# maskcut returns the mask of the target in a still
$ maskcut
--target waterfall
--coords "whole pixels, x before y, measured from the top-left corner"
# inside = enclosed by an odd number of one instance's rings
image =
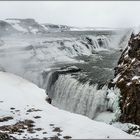
[[[87,116],[92,119],[94,119],[98,113],[105,111],[107,108],[107,99],[106,101],[107,86],[105,86],[101,89],[99,90],[98,91],[96,83],[95,85],[91,85],[87,82],[83,84],[69,74],[65,75],[59,75],[59,76],[55,83],[53,83],[53,86],[52,84],[49,90],[48,88],[48,94],[49,96],[52,100],[52,104],[57,107],[63,109],[68,110],[68,111],[80,114]],[[52,78],[48,79],[51,80],[51,79]],[[50,78],[50,75],[49,76]]]
[[[47,40],[40,45],[42,46],[38,48],[42,50],[41,51],[47,54],[49,58],[48,59],[52,58],[56,59],[56,61],[63,56],[63,58],[65,57],[72,58],[76,56],[86,55],[88,56],[92,54],[95,50],[102,49],[109,49],[110,46],[112,41],[113,41],[111,37],[112,36],[105,36],[101,35],[103,36],[83,36],[75,38],[60,39],[51,41]],[[36,49],[39,47],[35,47]],[[47,57],[46,55],[45,57]],[[62,59],[61,60],[62,62]]]
[[[109,91],[107,85],[105,85],[100,89],[98,89],[98,83],[93,82],[92,85],[88,79],[83,83],[75,77],[74,73],[70,73],[66,72],[65,74],[63,73],[58,72],[58,70],[53,70],[51,71],[43,74],[43,80],[44,78],[43,86],[46,90],[48,95],[52,100],[52,104],[57,107],[75,113],[81,114],[86,116],[92,119],[96,118],[100,113],[107,111],[115,112],[117,107],[116,108],[118,101],[116,100],[119,95],[112,92]],[[106,49],[111,50],[109,49],[114,47],[115,46],[110,46],[114,43],[112,43],[113,37],[107,36],[101,35],[103,36],[84,36],[79,39],[71,41],[66,40],[56,42],[60,45],[60,46],[55,45],[60,49],[61,45],[61,51],[65,51],[63,52],[66,56],[73,57],[71,56],[86,55],[91,55],[93,51],[100,49]],[[116,46],[116,41],[117,42],[119,43],[120,39],[117,38],[114,44],[117,49],[117,46],[119,50],[119,45],[117,44]],[[107,64],[105,65],[110,65],[110,62],[114,64],[114,60],[110,61],[111,62],[103,60],[105,61],[103,62]],[[107,73],[105,73],[105,72],[100,75],[96,75],[103,77],[102,75]],[[94,77],[96,78],[91,80],[98,82],[94,80],[100,77]],[[92,69],[93,71],[92,72],[94,73],[94,69]],[[94,64],[96,65],[98,66],[98,64]],[[102,68],[99,67],[101,70]],[[97,54],[100,55],[100,53]],[[101,82],[100,80],[99,83]]]
[[[107,50],[110,54],[110,50],[112,51],[115,47],[119,49],[120,46],[118,44],[122,38],[123,35],[96,35],[85,35],[81,34],[83,35],[71,37],[67,36],[66,37],[46,38],[47,37],[35,39],[34,38],[29,41],[25,39],[18,38],[16,41],[15,38],[4,39],[5,46],[0,47],[0,65],[5,71],[14,73],[19,75],[35,83],[41,88],[46,89],[46,92],[51,99],[52,97],[52,104],[58,107],[72,112],[81,114],[93,119],[101,112],[105,111],[109,108],[113,107],[108,105],[107,86],[104,86],[100,89],[98,89],[97,81],[104,74],[105,74],[103,66],[110,65],[109,60],[110,56],[106,61],[102,61],[102,57],[99,56],[104,51],[98,52],[95,50]],[[92,84],[86,79],[87,82],[83,83],[74,77],[73,78],[73,73],[58,73],[58,69],[68,64],[85,64],[86,70],[88,69],[86,64],[89,62],[90,67],[90,72],[100,77],[92,77],[95,84]],[[83,57],[84,55],[89,56],[96,56],[92,57],[94,62],[93,65],[90,60],[83,63],[86,57]],[[97,74],[100,72],[96,69],[92,69],[92,65],[98,68],[103,70],[101,74]],[[97,66],[95,63],[97,54],[101,59],[97,60]],[[102,62],[104,62],[104,64],[101,68]],[[107,54],[105,54],[103,58],[104,59]],[[123,42],[126,37],[121,41]],[[58,68],[57,70],[53,67]],[[82,70],[80,73],[83,74]],[[47,71],[46,69],[51,69]],[[33,41],[36,40],[36,42]]]
[[[113,38],[110,36],[101,35],[99,36],[89,36],[85,37],[84,41],[85,40],[86,41],[87,40],[86,44],[87,43],[89,45],[91,45],[93,51],[94,48],[95,49],[102,49],[100,48],[104,49],[102,48],[107,49],[109,49],[112,41],[113,41]]]

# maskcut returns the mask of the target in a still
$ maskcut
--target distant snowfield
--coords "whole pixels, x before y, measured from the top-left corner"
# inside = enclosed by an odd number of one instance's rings
[[[39,138],[57,136],[57,132],[53,132],[54,127],[58,127],[63,131],[59,133],[62,135],[58,137],[62,138],[65,136],[71,136],[73,140],[74,139],[89,139],[98,138],[102,139],[107,138],[116,139],[114,138],[129,139],[133,139],[137,137],[128,134],[119,129],[104,123],[94,121],[84,116],[79,115],[75,114],[65,111],[59,109],[49,104],[45,101],[46,95],[45,91],[44,90],[39,88],[35,85],[15,75],[8,73],[0,72],[0,117],[9,116],[11,116],[15,119],[4,122],[0,122],[0,126],[7,125],[15,124],[16,122],[25,120],[26,119],[30,119],[34,121],[35,123],[35,128],[42,128],[42,130],[40,131],[36,131],[36,133],[31,134],[26,131],[20,135],[16,134],[12,135],[19,139],[26,135],[26,137],[31,138]],[[26,111],[30,109],[33,108],[41,110],[42,111],[30,112],[28,115]],[[20,111],[11,112],[11,107],[15,108],[15,110],[19,110]],[[34,117],[36,116],[40,116],[42,118],[35,119]],[[54,126],[49,125],[54,123]],[[43,132],[48,132],[44,134],[43,133]]]

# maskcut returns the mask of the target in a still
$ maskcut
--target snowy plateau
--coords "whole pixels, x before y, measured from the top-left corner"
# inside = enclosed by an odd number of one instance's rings
[[[111,84],[114,84],[121,77],[120,73],[114,78],[114,69],[117,65],[123,51],[127,46],[131,35],[133,31],[132,29],[89,28],[84,28],[72,27],[64,25],[44,24],[39,23],[33,19],[8,19],[4,20],[0,20],[0,139],[26,139],[55,139],[126,139],[139,139],[140,134],[137,130],[130,133],[130,129],[138,126],[131,123],[123,123],[119,121],[120,111],[119,103],[120,91],[117,87],[113,88],[109,88]],[[133,77],[133,80],[137,80],[140,77]]]

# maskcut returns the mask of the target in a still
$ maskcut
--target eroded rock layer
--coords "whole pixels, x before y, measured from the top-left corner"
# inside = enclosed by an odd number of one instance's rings
[[[120,105],[121,113],[120,120],[121,122],[125,122],[132,123],[140,125],[140,34],[135,35],[133,34],[132,34],[127,47],[123,52],[118,62],[118,66],[115,69],[115,79],[116,85],[120,90],[121,97],[120,98]]]

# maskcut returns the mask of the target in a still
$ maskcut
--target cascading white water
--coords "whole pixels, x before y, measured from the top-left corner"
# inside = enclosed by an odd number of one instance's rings
[[[85,115],[91,118],[95,118],[98,113],[103,111],[107,109],[107,102],[106,97],[107,87],[105,86],[101,89],[97,91],[97,85],[90,85],[88,82],[83,84],[81,83],[70,75],[57,75],[53,77],[54,71],[48,72],[45,76],[45,72],[42,79],[43,70],[44,71],[55,66],[60,68],[59,64],[66,64],[70,63],[72,64],[82,62],[75,56],[80,56],[87,55],[85,56],[95,55],[94,53],[96,50],[105,49],[109,51],[111,47],[120,47],[117,45],[111,46],[113,42],[113,44],[117,44],[121,39],[123,35],[114,35],[114,37],[111,35],[97,35],[84,35],[72,37],[68,37],[46,38],[47,37],[41,38],[36,38],[24,39],[18,38],[16,41],[15,38],[3,38],[5,44],[0,47],[0,64],[2,68],[6,71],[14,73],[19,75],[35,83],[42,88],[47,89],[47,92],[52,99],[53,100],[53,104],[61,108],[77,113]]]
[[[117,99],[118,95],[113,93],[114,94],[110,94],[110,90],[108,89],[106,85],[105,85],[100,89],[96,88],[98,87],[98,83],[96,84],[89,84],[89,82],[83,83],[79,81],[70,74],[58,74],[56,79],[56,76],[55,79],[55,83],[54,81],[52,85],[52,78],[53,72],[50,72],[47,77],[47,85],[50,85],[46,88],[49,96],[52,100],[52,104],[62,109],[68,110],[68,111],[80,114],[87,116],[92,119],[96,118],[99,114],[105,111],[110,110],[114,112],[116,111],[118,102]],[[79,40],[75,42],[73,41],[74,44],[76,44],[76,51],[74,47],[71,47],[71,52],[70,50],[71,55],[75,53],[75,55],[82,54],[89,52],[89,56],[91,54],[93,50],[102,48],[107,49],[113,48],[115,46],[111,46],[112,44],[117,46],[119,50],[119,46],[117,43],[121,40],[117,38],[114,44],[111,42],[111,38],[102,36],[98,37],[94,37],[88,36],[81,39],[83,41],[82,44]],[[69,46],[66,41],[63,44],[64,48]],[[108,61],[103,61],[108,64]],[[112,98],[112,95],[117,98]],[[82,50],[86,50],[85,52]],[[114,63],[113,61],[112,59],[112,63]],[[127,35],[126,38],[128,37]],[[81,43],[80,45],[78,44]]]
[[[95,50],[107,48],[112,41],[112,39],[111,41],[112,36],[107,36],[103,35],[98,36],[94,35],[84,35],[79,37],[79,36],[72,38],[47,38],[35,39],[36,43],[32,38],[27,39],[19,38],[18,37],[16,41],[15,38],[3,38],[3,39],[5,43],[0,49],[0,66],[6,71],[14,73],[19,75],[33,82],[43,88],[41,79],[39,78],[41,74],[45,69],[49,68],[53,65],[61,63],[76,63],[83,62],[83,60],[76,59],[75,57],[78,56],[84,56],[82,55],[90,56]],[[101,47],[99,44],[98,39],[101,39],[103,45]],[[16,66],[15,64],[16,61]]]
[[[102,112],[106,110],[107,108],[107,102],[106,98],[107,88],[105,85],[102,89],[98,90],[97,89],[97,85],[89,85],[89,83],[88,82],[83,84],[81,83],[70,75],[60,75],[58,79],[55,83],[56,84],[52,85],[50,91],[47,93],[49,93],[49,97],[52,98],[52,104],[55,105],[60,108],[63,109],[76,113],[84,115],[89,117],[90,118],[94,119],[99,112]]]
[[[49,55],[50,55],[50,58],[53,57],[58,59],[63,56],[66,56],[71,58],[75,56],[84,55],[91,55],[93,51],[93,50],[102,49],[109,49],[111,42],[112,41],[111,36],[105,37],[107,36],[85,36],[78,38],[74,38],[52,41],[46,41],[40,45],[44,46],[42,48],[42,50],[45,52]],[[46,51],[46,47],[47,45],[47,49]],[[47,52],[48,49],[48,54]]]
[[[91,45],[90,48],[91,46],[92,50],[97,49],[102,49],[100,48],[104,49],[108,49],[107,48],[109,49],[112,41],[113,41],[113,40],[112,36],[109,36],[101,35],[99,36],[88,36],[84,38],[85,42],[89,45]]]

